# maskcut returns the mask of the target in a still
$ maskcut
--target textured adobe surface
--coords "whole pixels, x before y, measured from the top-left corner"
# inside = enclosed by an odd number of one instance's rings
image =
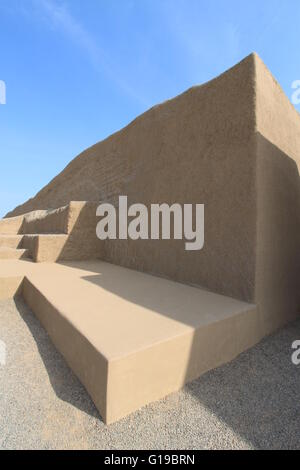
[[[40,209],[58,208],[73,200],[95,201],[104,200],[115,201],[119,194],[128,195],[128,203],[139,202],[148,205],[152,203],[205,203],[205,248],[199,252],[189,253],[184,250],[184,241],[108,241],[102,256],[108,261],[144,271],[162,275],[176,280],[206,286],[215,291],[250,301],[254,299],[255,255],[255,206],[256,202],[255,181],[256,162],[255,157],[255,60],[251,55],[239,65],[207,84],[193,88],[172,100],[153,108],[138,118],[126,128],[84,152],[34,198],[15,210],[10,216]]]
[[[101,244],[93,243],[91,251],[98,257],[117,264],[163,276],[179,281],[207,287],[216,292],[259,304],[263,316],[275,316],[274,328],[284,322],[284,315],[293,317],[299,306],[298,284],[300,260],[298,242],[300,237],[299,206],[299,175],[297,166],[300,162],[300,117],[257,54],[252,54],[239,64],[207,84],[195,87],[175,98],[151,109],[122,130],[84,152],[34,198],[13,211],[10,215],[17,215],[32,210],[54,208],[65,205],[72,200],[100,201],[116,201],[119,194],[129,195],[129,203],[205,203],[205,247],[199,252],[185,252],[184,241],[110,240]],[[95,229],[95,220],[91,218],[91,235]],[[65,259],[72,259],[72,251]]]
[[[290,345],[298,335],[300,327],[300,319],[241,355],[234,361],[207,373],[178,392],[148,406],[110,426],[105,426],[89,396],[54,347],[46,332],[24,302],[17,299],[0,302],[0,331],[9,352],[5,369],[0,367],[0,449],[108,449],[134,449],[165,450],[176,449],[300,449],[299,391],[300,387],[299,369],[292,364],[290,356]]]
[[[56,346],[88,391],[106,423],[112,423],[148,403],[159,399],[176,390],[208,370],[231,360],[260,340],[256,306],[230,298],[99,261],[43,264],[7,260],[0,263],[0,290],[8,285],[11,293],[18,292],[36,315]],[[22,276],[22,288],[18,290]]]
[[[224,304],[215,310],[216,321],[204,326],[202,315],[207,306],[203,293],[194,306],[179,287],[165,297],[158,294],[159,286],[169,282],[146,276],[147,281],[138,292],[132,291],[145,275],[134,273],[135,280],[128,284],[131,273],[119,279],[120,267],[106,286],[107,276],[96,270],[94,284],[96,304],[87,295],[77,298],[74,279],[70,270],[59,291],[52,290],[51,272],[58,267],[49,264],[40,269],[37,281],[48,295],[44,298],[32,284],[32,278],[23,284],[26,299],[50,333],[51,337],[85,385],[107,421],[112,421],[141,405],[172,391],[201,373],[226,361],[298,315],[300,304],[300,255],[299,250],[300,228],[300,200],[298,167],[300,163],[300,118],[273,77],[256,54],[252,54],[239,64],[211,82],[191,89],[179,96],[148,111],[121,131],[85,151],[35,197],[13,211],[10,216],[28,215],[0,221],[0,233],[22,233],[32,231],[36,236],[23,238],[38,255],[40,245],[41,261],[64,259],[100,258],[108,262],[169,278],[173,280],[205,287],[216,293],[239,299],[249,305],[242,322],[224,320]],[[119,194],[128,195],[128,203],[200,203],[205,205],[205,247],[199,252],[185,252],[184,241],[120,240],[101,242],[95,238],[97,201],[116,202]],[[184,338],[169,341],[172,327],[160,345],[152,338],[146,349],[130,362],[122,350],[123,336],[116,333],[123,320],[125,327],[132,326],[126,333],[146,343],[149,331],[159,335],[161,326],[154,322],[152,330],[142,316],[135,317],[136,322],[130,323],[132,312],[141,312],[152,291],[156,310],[151,302],[150,310],[173,316],[179,304],[182,324],[194,313],[202,327],[195,325]],[[118,316],[109,335],[101,330],[103,322],[93,324],[92,332],[100,337],[98,353],[108,337],[111,346],[121,348],[120,357],[107,368],[107,383],[101,382],[103,374],[94,380],[93,369],[96,365],[106,371],[99,355],[93,356],[86,329],[94,305],[96,318],[106,312],[108,317]],[[83,333],[70,342],[71,332],[64,330],[65,315],[76,315],[79,302],[83,302],[80,320]],[[33,270],[30,264],[21,263],[25,276]],[[5,277],[20,276],[18,272],[6,272]],[[88,289],[80,279],[79,293]],[[124,400],[119,394],[130,389]],[[153,369],[153,378],[146,374],[148,369]],[[109,290],[110,295],[102,297],[103,290]],[[137,320],[141,321],[141,330],[136,329]],[[172,371],[168,384],[167,368]],[[126,305],[130,295],[130,310]],[[84,304],[89,313],[84,315]]]

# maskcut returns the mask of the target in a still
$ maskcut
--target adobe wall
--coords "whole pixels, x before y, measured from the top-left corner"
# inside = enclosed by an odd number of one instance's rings
[[[252,302],[254,297],[255,275],[256,207],[255,175],[256,171],[254,130],[255,126],[255,106],[254,60],[252,55],[241,63],[205,85],[194,87],[176,98],[153,108],[138,118],[124,129],[84,152],[34,198],[15,210],[14,214],[31,210],[60,207],[73,200],[100,201],[116,202],[119,195],[128,195],[129,204],[138,202],[149,206],[153,203],[205,204],[205,245],[201,251],[186,252],[184,241],[115,241],[109,240],[104,247],[96,247],[95,257],[101,256],[108,261],[190,284],[202,285],[216,292]]]
[[[0,234],[11,235],[20,233],[23,221],[24,216],[22,215],[20,216],[12,217],[8,219],[1,219],[0,222]]]
[[[100,257],[110,262],[191,284],[201,285],[219,293],[259,304],[262,313],[261,320],[271,327],[284,321],[285,316],[293,315],[298,308],[297,290],[299,251],[299,179],[295,162],[300,162],[300,132],[299,115],[290,103],[266,67],[256,55],[252,54],[232,69],[208,83],[191,89],[174,99],[153,108],[138,118],[123,130],[85,151],[35,197],[14,211],[13,215],[31,210],[63,206],[73,200],[99,201],[116,203],[119,195],[127,195],[129,205],[138,202],[149,206],[154,203],[205,204],[205,245],[201,251],[187,252],[184,248],[185,241],[171,240],[152,241],[112,240],[102,243],[95,240],[96,220],[93,205],[81,215],[80,224],[72,227],[82,240],[76,248],[77,255]],[[72,244],[63,248],[66,259],[72,259],[74,252]]]
[[[284,153],[297,162],[298,168],[300,171],[300,114],[291,103],[279,84],[263,62],[256,53],[254,56],[255,60],[256,118],[256,128],[259,133],[276,146]]]
[[[68,218],[69,206],[65,206],[54,210],[40,210],[31,212],[23,217],[24,218],[21,229],[21,233],[26,234],[44,234],[67,233],[67,224]]]
[[[300,312],[300,291],[299,287],[300,273],[300,255],[299,251],[300,231],[300,181],[296,162],[285,154],[261,135],[257,133],[257,184],[258,194],[256,268],[255,301],[259,308],[261,323],[260,327],[265,334],[270,333],[280,326],[297,316]]]
[[[96,215],[96,210],[98,206],[98,203],[90,202],[81,202],[71,201],[68,207],[68,215],[66,228],[68,235],[67,239],[59,255],[58,260],[62,260],[66,261],[71,260],[83,260],[99,258],[101,257],[103,246],[102,242],[97,238],[96,231],[96,225],[98,221]]]
[[[29,249],[32,257],[37,262],[48,262],[95,259],[100,257],[102,244],[96,235],[96,209],[99,203],[71,201],[68,205],[58,209],[49,211],[34,211],[25,216],[22,226],[22,233],[26,234],[23,240],[23,246]]]
[[[289,101],[279,85],[260,58],[256,54],[255,59],[256,78],[257,176],[257,186],[258,194],[256,278],[255,301],[261,309],[262,330],[269,333],[300,313],[300,291],[299,287],[300,271],[300,182],[299,174],[300,162],[300,115]]]
[[[123,185],[121,194],[128,195],[128,204],[139,202],[149,207],[154,203],[205,204],[205,245],[201,251],[187,252],[184,247],[185,241],[171,240],[152,241],[112,240],[105,242],[104,260],[139,270],[167,277],[184,283],[202,285],[216,292],[251,302],[254,297],[255,275],[256,211],[256,160],[254,92],[254,61],[250,56],[244,62],[215,80],[201,87],[195,87],[174,100],[155,108],[138,120],[129,128],[118,146],[126,160],[136,160],[134,179]]]

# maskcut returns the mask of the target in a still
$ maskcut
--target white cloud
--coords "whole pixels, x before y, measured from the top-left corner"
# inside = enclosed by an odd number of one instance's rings
[[[150,105],[144,97],[138,94],[134,88],[127,82],[121,78],[122,74],[118,69],[117,65],[110,62],[104,49],[100,46],[96,40],[84,26],[72,14],[66,5],[62,3],[58,4],[55,0],[34,0],[36,8],[42,13],[45,20],[53,27],[59,30],[70,40],[85,52],[89,61],[97,72],[97,73],[104,74],[113,81],[118,88],[124,93],[144,107]]]

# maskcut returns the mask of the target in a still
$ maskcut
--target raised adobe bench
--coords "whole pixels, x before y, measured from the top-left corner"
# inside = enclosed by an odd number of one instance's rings
[[[9,296],[20,293],[46,329],[56,347],[62,354],[71,368],[85,386],[106,423],[112,423],[143,406],[181,388],[185,384],[206,371],[229,361],[258,341],[264,333],[259,324],[256,306],[196,288],[191,287],[99,261],[61,264],[48,263],[38,264],[22,261],[7,261],[0,263],[0,294],[7,288]]]

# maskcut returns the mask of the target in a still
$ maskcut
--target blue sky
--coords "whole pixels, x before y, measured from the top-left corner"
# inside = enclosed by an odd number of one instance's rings
[[[205,82],[231,66],[253,51],[257,51],[281,84],[288,96],[292,95],[291,82],[300,79],[300,0],[49,0],[0,0],[0,80],[5,81],[7,89],[7,104],[0,106],[0,216],[32,196],[70,162],[78,153],[122,127],[151,106],[176,95],[193,85]]]

